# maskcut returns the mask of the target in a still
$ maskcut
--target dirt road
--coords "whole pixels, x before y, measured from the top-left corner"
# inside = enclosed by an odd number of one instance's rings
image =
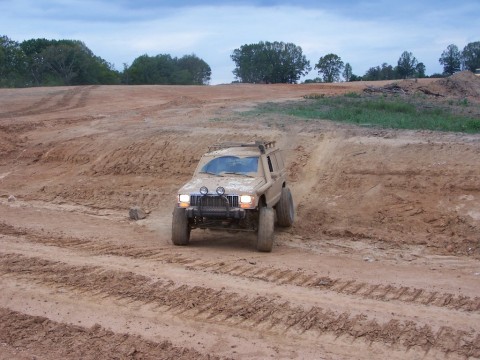
[[[330,95],[362,90],[366,83],[323,85],[230,85],[205,87],[157,86],[116,86],[19,89],[0,89],[0,359],[118,358],[127,359],[354,359],[480,359],[480,135],[368,129],[322,121],[301,121],[283,115],[241,114],[259,102],[297,100],[310,93]],[[278,230],[272,254],[255,252],[255,235],[194,231],[189,247],[174,247],[170,241],[171,214],[177,189],[190,177],[201,154],[215,141],[275,139],[285,147],[297,216],[294,228]],[[147,218],[136,222],[128,219],[128,209],[136,204],[150,212]]]

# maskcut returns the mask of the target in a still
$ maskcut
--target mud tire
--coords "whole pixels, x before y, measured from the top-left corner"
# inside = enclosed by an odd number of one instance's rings
[[[172,241],[174,245],[180,246],[189,245],[190,233],[191,230],[187,220],[185,209],[183,208],[175,207],[173,212],[172,225]]]
[[[261,207],[259,211],[259,219],[257,239],[257,250],[261,252],[270,252],[272,251],[274,236],[274,209],[266,207]]]
[[[289,227],[293,225],[295,214],[293,199],[289,188],[285,186],[282,190],[280,199],[276,206],[276,212],[278,225],[282,227]]]

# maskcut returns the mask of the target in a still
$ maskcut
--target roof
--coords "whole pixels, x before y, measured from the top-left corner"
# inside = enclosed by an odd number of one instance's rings
[[[268,141],[260,140],[250,143],[240,143],[230,142],[220,143],[214,144],[209,147],[209,153],[214,153],[220,155],[229,154],[256,155],[267,153],[269,153],[276,148],[276,141]]]

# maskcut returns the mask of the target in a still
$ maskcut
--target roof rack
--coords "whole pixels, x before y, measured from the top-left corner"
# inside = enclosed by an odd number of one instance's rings
[[[234,147],[257,147],[263,155],[266,151],[266,149],[274,148],[276,145],[276,141],[270,141],[258,140],[253,143],[241,143],[231,142],[217,143],[210,146],[208,151],[210,152],[222,149]]]

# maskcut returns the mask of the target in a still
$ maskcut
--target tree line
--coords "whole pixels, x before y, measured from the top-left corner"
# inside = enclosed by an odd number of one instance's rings
[[[285,44],[281,42],[261,42],[256,44],[243,45],[240,49],[235,49],[231,57],[237,67],[233,72],[238,82],[285,83],[296,83],[300,77],[306,75],[311,69],[310,63],[302,53],[302,48],[291,43]],[[338,55],[331,53],[321,57],[313,68],[318,71],[319,76],[314,79],[305,80],[306,83],[317,82],[337,82],[343,79],[347,81],[374,80],[388,80],[426,77],[426,67],[423,62],[419,62],[411,52],[405,50],[400,56],[395,67],[384,62],[381,66],[370,67],[363,76],[355,75],[349,63],[344,63]],[[439,58],[439,62],[444,68],[443,74],[433,74],[432,77],[439,77],[448,76],[461,70],[469,70],[473,72],[480,67],[480,42],[473,42],[466,45],[462,52],[453,44],[449,45]]]
[[[0,36],[0,87],[17,87],[69,85],[118,84],[134,84],[204,85],[209,83],[211,76],[211,68],[205,61],[193,54],[178,58],[165,53],[154,56],[142,55],[134,60],[131,65],[124,64],[123,72],[116,70],[112,64],[97,56],[82,42],[77,40],[62,40],[30,39],[20,43],[10,39],[6,36]],[[246,44],[233,51],[230,57],[235,64],[234,70],[235,82],[250,83],[296,83],[311,71],[312,67],[300,47],[292,43],[262,41],[255,44]],[[395,67],[386,63],[368,69],[363,76],[355,75],[351,65],[343,62],[339,56],[331,53],[321,57],[314,66],[319,76],[304,82],[326,82],[372,80],[387,80],[426,77],[426,67],[410,52],[404,51],[400,56]],[[432,77],[447,76],[461,70],[474,71],[480,67],[480,41],[467,44],[461,52],[455,44],[449,45],[442,53],[439,60],[444,70],[442,74],[433,74]]]
[[[480,42],[473,42],[467,44],[461,52],[456,44],[452,44],[448,45],[439,58],[439,62],[443,67],[443,72],[440,74],[432,74],[431,77],[440,77],[449,76],[461,70],[468,70],[474,72],[480,68]],[[414,77],[420,78],[425,76],[425,67],[423,63],[417,61],[411,52],[403,52],[399,59],[396,67],[384,63],[380,66],[370,68],[360,80],[387,80]]]
[[[135,59],[129,67],[126,63],[122,72],[115,70],[114,66],[92,52],[83,42],[76,40],[61,40],[31,39],[19,43],[10,39],[6,36],[0,36],[0,87],[54,86],[59,85],[132,84],[163,84],[196,85],[206,84],[210,81],[211,69],[207,63],[193,54],[177,58],[167,54],[154,56],[142,55]]]

